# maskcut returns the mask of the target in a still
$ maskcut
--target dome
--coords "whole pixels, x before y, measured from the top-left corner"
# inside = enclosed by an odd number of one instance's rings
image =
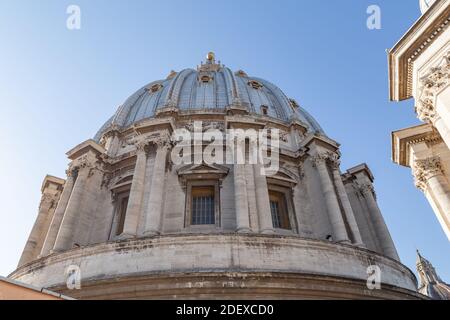
[[[373,175],[365,163],[341,172],[339,143],[324,135],[318,124],[295,101],[288,98],[278,87],[263,79],[248,76],[244,71],[233,72],[215,61],[215,54],[208,53],[206,61],[197,68],[171,73],[166,79],[152,82],[129,97],[99,132],[96,141],[89,139],[77,145],[66,154],[71,161],[67,168],[65,179],[47,176],[42,185],[39,211],[16,270],[10,275],[12,279],[82,299],[221,299],[305,299],[316,298],[343,299],[417,299],[415,276],[401,262],[377,203],[373,185]],[[201,130],[215,129],[221,136],[213,141],[203,135],[181,141],[175,140],[171,134],[180,128],[190,129],[193,121],[201,121]],[[383,271],[380,290],[369,290],[368,275],[374,266]],[[222,144],[220,137],[234,137],[239,143],[245,163],[240,163],[238,143]],[[252,142],[245,129],[258,128],[257,144]],[[279,143],[273,143],[272,128],[279,131]],[[79,290],[70,290],[69,280],[79,284]],[[240,134],[227,136],[231,128]]]
[[[262,115],[285,121],[296,119],[304,123],[310,132],[324,133],[317,121],[310,115],[293,99],[289,99],[278,87],[266,80],[255,77],[251,77],[241,70],[234,72],[220,63],[216,64],[214,55],[211,51],[207,56],[206,63],[202,63],[197,69],[185,69],[177,73],[172,71],[166,79],[154,81],[144,86],[129,97],[118,109],[113,117],[107,121],[95,137],[98,142],[103,132],[111,125],[122,127],[127,127],[142,120],[153,117],[159,110],[170,107],[175,108],[180,112],[202,111],[207,112],[225,112],[228,107],[232,105],[244,107],[249,113]]]

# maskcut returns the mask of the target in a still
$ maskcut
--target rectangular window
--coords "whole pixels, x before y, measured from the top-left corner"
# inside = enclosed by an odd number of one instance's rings
[[[192,196],[191,225],[215,225],[215,206],[214,187],[213,186],[209,187],[192,187]]]
[[[119,218],[116,231],[116,235],[119,235],[123,233],[124,226],[127,208],[128,204],[129,196],[127,195],[128,196],[124,196],[119,199],[119,209],[118,207],[119,213]]]
[[[270,205],[272,220],[274,228],[291,230],[291,228],[286,202],[285,196],[283,193],[270,191],[269,193]]]

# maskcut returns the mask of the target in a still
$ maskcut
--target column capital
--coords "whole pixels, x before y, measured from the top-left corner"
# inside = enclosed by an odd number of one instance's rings
[[[359,184],[358,183],[357,188],[364,197],[371,196],[375,199],[376,199],[376,196],[375,189],[372,184],[368,183],[363,183],[365,184]]]
[[[99,159],[89,154],[85,154],[75,160],[72,164],[73,167],[76,168],[80,169],[89,168],[87,169],[98,167],[99,165]]]
[[[133,144],[138,152],[146,152],[149,142],[143,139],[139,139],[135,141],[134,142]]]
[[[426,188],[428,180],[437,175],[443,174],[442,165],[439,156],[435,156],[424,159],[419,160],[415,160],[412,168],[415,181],[416,187],[424,191]]]
[[[162,136],[152,141],[157,147],[159,149],[164,150],[166,151],[170,149],[172,145],[171,142],[170,137]]]
[[[338,169],[340,165],[340,157],[337,153],[329,151],[324,151],[326,152],[320,152],[311,157],[311,161],[312,161],[314,167],[322,163],[329,163],[333,169]]]
[[[58,198],[57,194],[43,193],[41,197],[41,199],[39,207],[44,207],[42,206],[51,207],[49,208],[53,207],[56,202],[57,202]]]
[[[330,164],[331,168],[335,170],[339,170],[341,161],[340,160],[340,156],[338,154],[334,153],[329,153],[328,161]]]

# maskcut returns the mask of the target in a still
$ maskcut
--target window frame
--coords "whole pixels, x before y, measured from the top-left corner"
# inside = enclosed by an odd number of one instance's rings
[[[122,220],[121,213],[123,213],[123,223],[125,224],[126,215],[130,196],[132,179],[132,175],[123,178],[118,182],[114,186],[111,190],[111,194],[113,203],[113,215],[111,223],[110,231],[109,236],[109,240],[114,240],[118,239],[123,232],[118,233],[120,221]],[[123,211],[122,209],[123,199],[128,197],[127,206]]]
[[[270,193],[276,193],[281,194],[283,198],[285,203],[287,217],[290,228],[287,229],[283,228],[279,228],[273,227],[278,233],[293,234],[297,234],[298,232],[297,219],[293,202],[293,191],[291,187],[289,187],[277,184],[268,183],[269,201],[270,206]],[[270,210],[271,216],[272,220],[272,212]],[[273,220],[272,223],[273,226]]]
[[[186,182],[186,190],[185,213],[185,218],[184,225],[185,229],[196,231],[220,228],[221,227],[220,194],[220,184],[218,180],[190,180]],[[200,188],[202,187],[212,187],[214,194],[214,224],[192,224],[192,214],[193,194],[192,190],[196,188]]]

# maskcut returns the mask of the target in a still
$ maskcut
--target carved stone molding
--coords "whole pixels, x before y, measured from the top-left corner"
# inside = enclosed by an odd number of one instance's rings
[[[424,191],[426,188],[428,180],[434,176],[443,174],[442,165],[439,156],[430,157],[422,160],[416,160],[412,168],[415,181],[416,187]]]
[[[434,103],[430,98],[425,98],[427,99],[422,99],[418,101],[418,103],[416,107],[416,112],[417,116],[421,121],[429,123],[433,123],[437,119],[437,115]]]

